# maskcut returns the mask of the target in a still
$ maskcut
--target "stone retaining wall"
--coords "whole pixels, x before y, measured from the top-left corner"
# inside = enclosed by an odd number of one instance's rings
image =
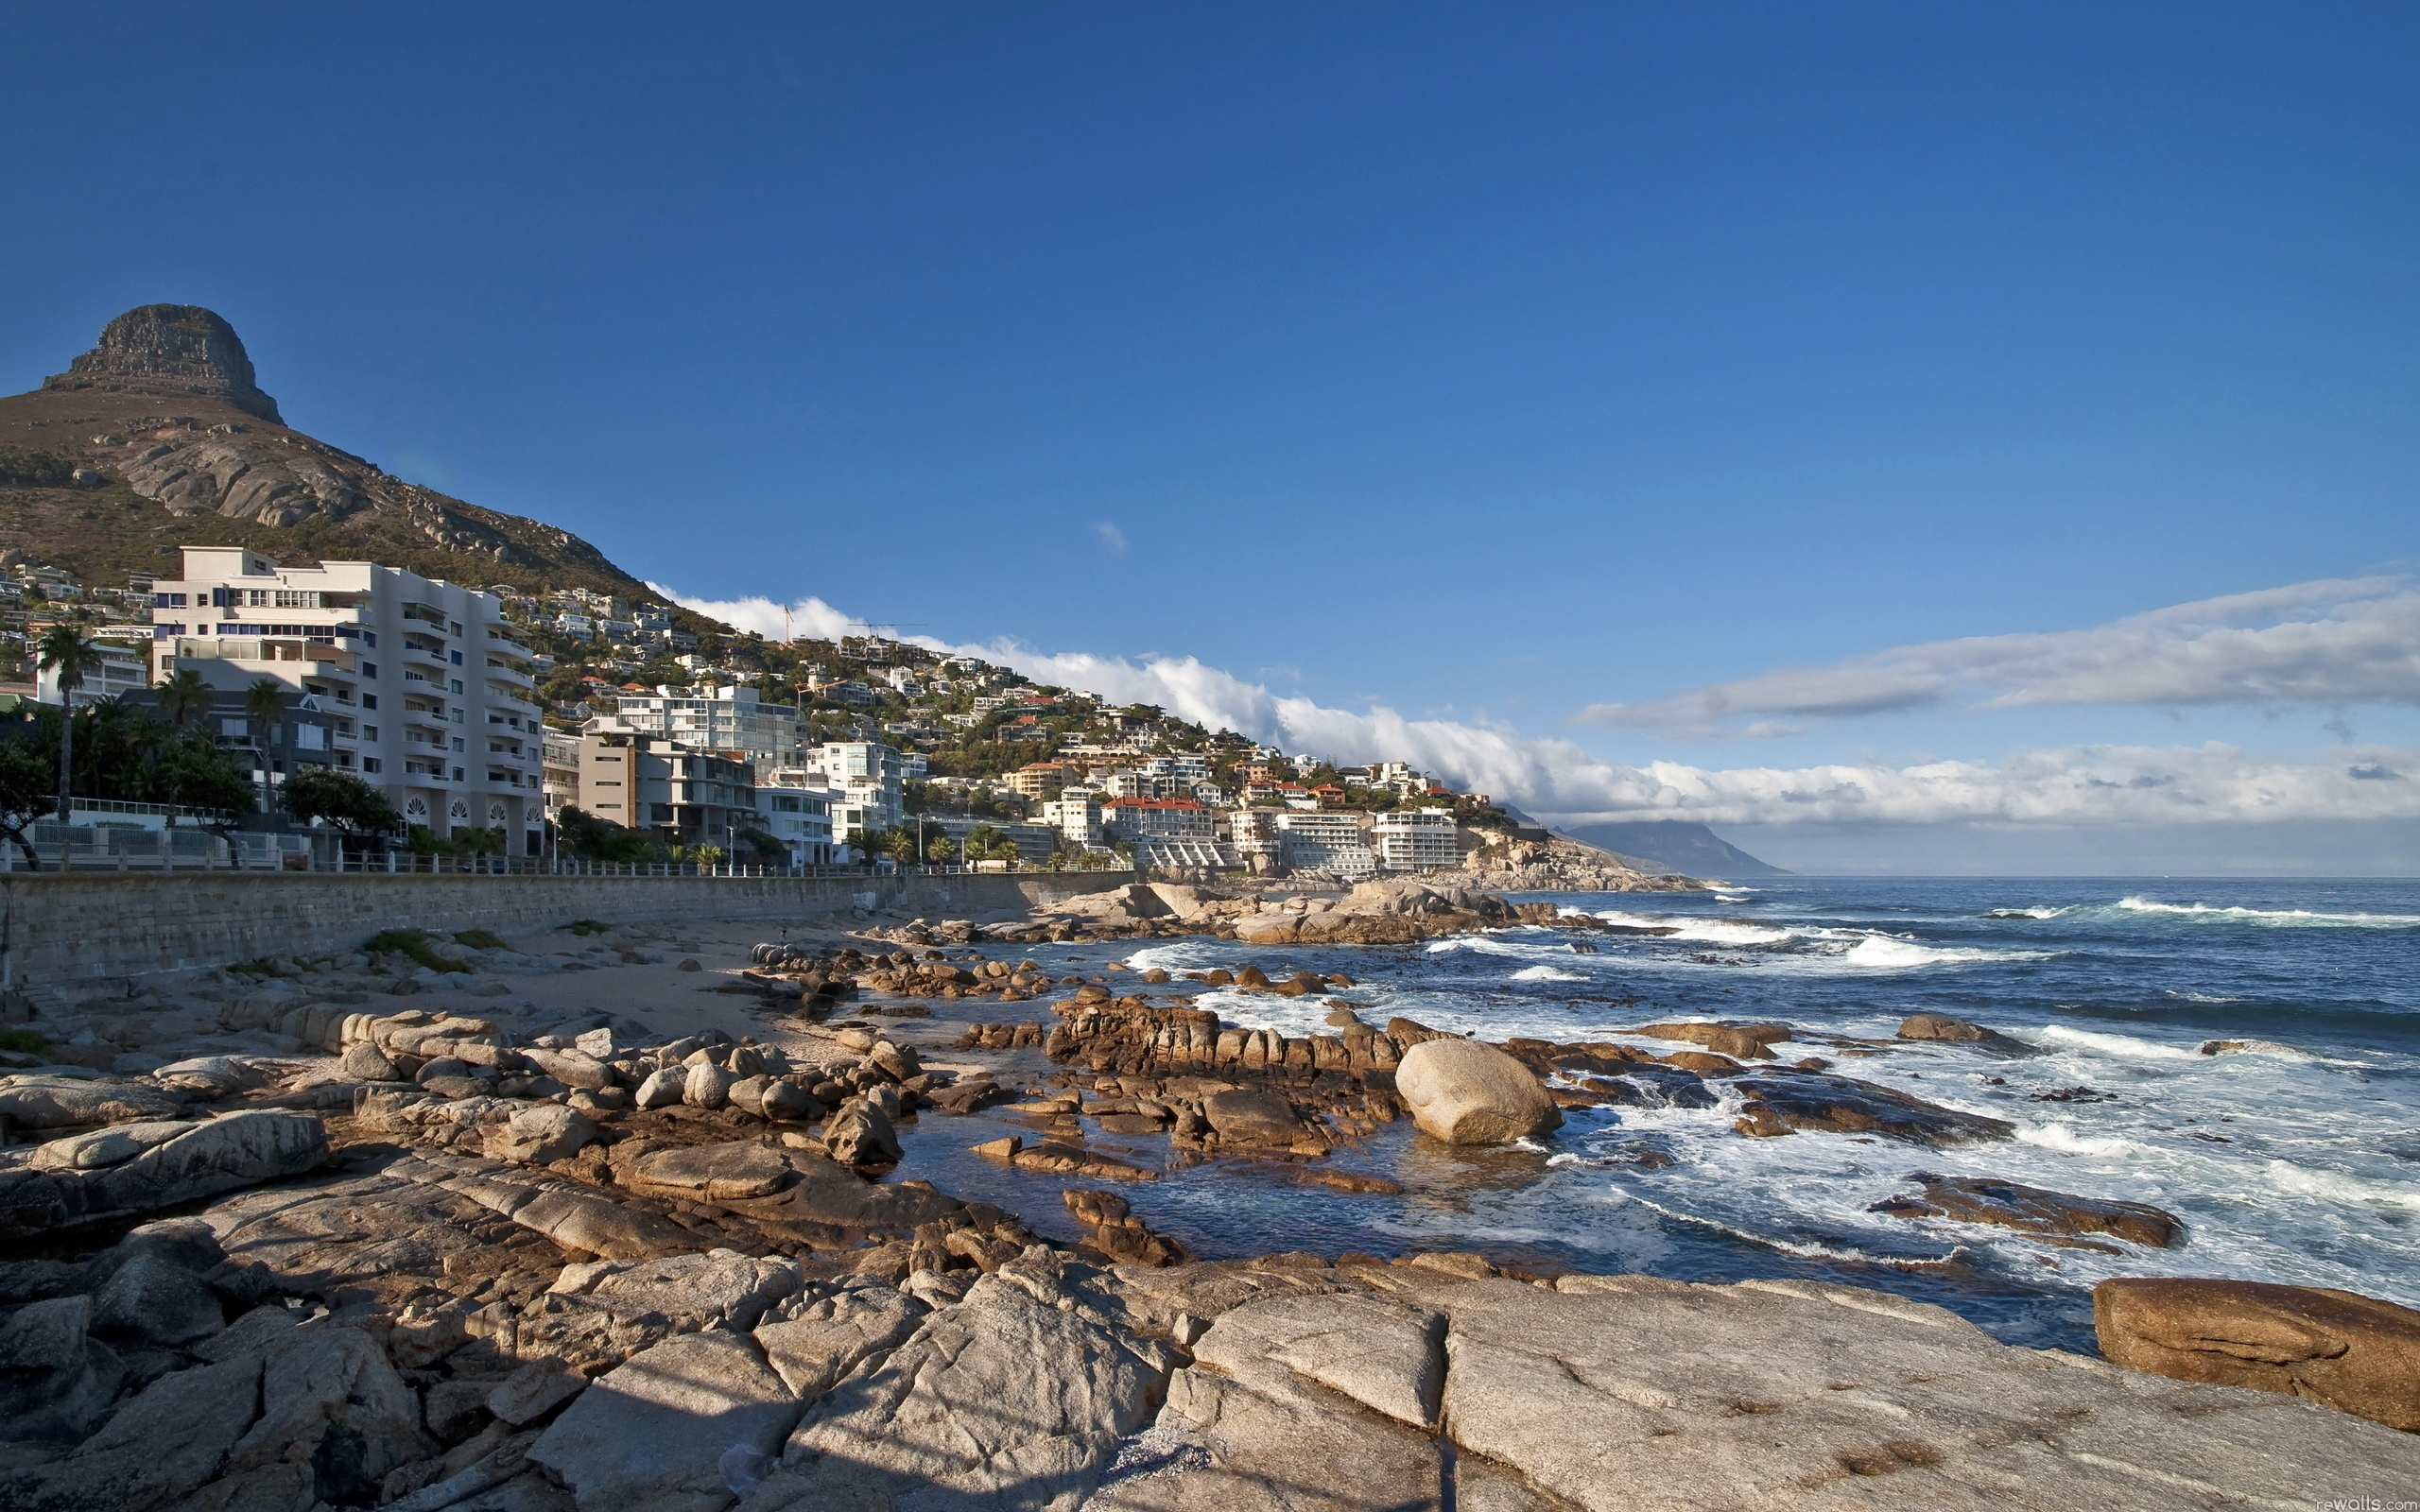
[[[325,874],[296,873],[52,874],[0,876],[0,945],[14,987],[38,992],[93,988],[279,954],[318,954],[351,949],[383,929],[408,928],[445,932],[485,928],[507,936],[589,917],[619,924],[827,919],[856,910],[896,909],[930,918],[969,918],[1122,885],[1135,880],[1128,871],[911,877],[754,878]]]

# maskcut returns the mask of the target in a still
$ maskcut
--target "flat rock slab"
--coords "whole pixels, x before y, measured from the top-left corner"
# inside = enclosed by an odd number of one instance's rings
[[[2355,1418],[2257,1393],[2189,1386],[2071,1356],[2006,1348],[1944,1310],[1857,1289],[1793,1280],[1703,1286],[1637,1278],[1566,1278],[1556,1292],[1497,1280],[1443,1286],[1433,1301],[1449,1314],[1444,1420],[1460,1446],[1514,1469],[1531,1486],[1584,1508],[1897,1506],[2051,1509],[2089,1504],[2202,1506],[2302,1503],[2357,1471],[2381,1485],[2410,1485],[2420,1472],[2420,1441]]]
[[[580,1512],[631,1512],[638,1508],[717,1512],[734,1499],[729,1461],[757,1465],[776,1450],[798,1418],[802,1408],[748,1336],[717,1330],[666,1339],[596,1380],[549,1426],[528,1453],[572,1486]]]
[[[1167,1355],[1132,1336],[1082,1297],[1062,1286],[1054,1266],[1025,1259],[977,1280],[961,1302],[931,1314],[907,1343],[845,1378],[801,1423],[785,1449],[783,1468],[742,1502],[743,1512],[885,1505],[901,1512],[952,1512],[968,1507],[1071,1508],[1088,1492],[1124,1437],[1147,1419],[1169,1367]]]
[[[867,1357],[896,1348],[915,1331],[927,1309],[920,1300],[889,1287],[873,1286],[846,1290],[815,1302],[786,1318],[761,1323],[753,1333],[770,1364],[795,1396],[804,1401],[817,1399]]]
[[[2169,1247],[2185,1238],[2185,1225],[2171,1214],[2147,1204],[2079,1196],[1989,1177],[1962,1177],[1918,1173],[1910,1177],[1921,1184],[1920,1194],[1896,1195],[1874,1205],[1869,1211],[1905,1218],[1935,1217],[2007,1228],[2062,1242],[2073,1242],[2081,1236],[2103,1234],[2150,1247]],[[2113,1253],[2119,1253],[2113,1245],[2091,1245]]]
[[[1817,1073],[1774,1071],[1737,1079],[1734,1084],[1742,1097],[1751,1100],[1751,1114],[1760,1108],[1786,1129],[1874,1134],[1898,1140],[1939,1146],[2010,1138],[2015,1125],[2006,1121],[1947,1108],[1887,1087],[1848,1077]]]
[[[155,1210],[309,1172],[328,1160],[329,1146],[322,1122],[317,1114],[271,1110],[249,1110],[192,1123],[152,1122],[132,1125],[147,1132],[125,1137],[137,1149],[120,1149],[106,1139],[85,1142],[50,1170],[27,1166],[0,1171],[0,1235],[21,1235]]]
[[[624,1266],[567,1267],[553,1291],[588,1297],[610,1312],[629,1318],[659,1314],[684,1332],[722,1324],[744,1332],[753,1327],[769,1308],[800,1291],[803,1280],[796,1267],[781,1260],[752,1258],[727,1249],[658,1258]],[[585,1270],[579,1286],[567,1285],[575,1270]]]
[[[1254,1365],[1265,1362],[1339,1392],[1383,1415],[1421,1429],[1436,1423],[1444,1374],[1443,1314],[1431,1310],[1350,1296],[1280,1297],[1251,1304],[1223,1314],[1195,1347],[1197,1362],[1234,1376],[1251,1375]]]
[[[759,1143],[745,1142],[691,1146],[650,1152],[635,1161],[630,1185],[642,1193],[710,1201],[761,1197],[776,1193],[792,1178],[791,1166],[780,1151]]]

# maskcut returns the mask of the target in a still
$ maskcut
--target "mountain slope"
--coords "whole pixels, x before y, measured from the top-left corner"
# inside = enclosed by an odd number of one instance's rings
[[[1653,864],[1653,868],[1671,870],[1697,877],[1742,878],[1786,876],[1794,874],[1753,857],[1715,836],[1703,824],[1685,821],[1633,821],[1582,826],[1557,832],[1628,858]]]
[[[581,539],[553,525],[480,507],[393,477],[375,465],[284,425],[273,399],[260,390],[240,339],[223,318],[198,306],[150,305],[111,320],[96,346],[36,391],[0,400],[0,544],[66,569],[90,586],[119,586],[132,574],[172,572],[182,544],[244,544],[281,559],[368,559],[473,586],[510,584],[526,589],[589,588],[652,602],[657,596]],[[84,471],[80,484],[55,481],[68,467]]]

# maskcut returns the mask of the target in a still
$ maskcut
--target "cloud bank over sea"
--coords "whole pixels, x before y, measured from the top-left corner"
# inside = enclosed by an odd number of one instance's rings
[[[1822,666],[1782,668],[1634,705],[1599,703],[1581,711],[1578,723],[1642,728],[1671,738],[1772,737],[1801,734],[1841,718],[1933,707],[2004,708],[2094,705],[2175,708],[2218,705],[2340,709],[2371,701],[2420,705],[2420,593],[2399,577],[2317,580],[2169,607],[2082,630],[1962,638],[1898,647]]]
[[[1660,761],[1634,766],[1599,758],[1574,742],[1459,721],[1413,718],[1382,705],[1357,712],[1284,695],[1190,657],[1120,658],[1039,650],[1009,641],[969,646],[903,636],[936,650],[977,656],[1047,683],[1089,690],[1115,701],[1150,703],[1204,725],[1231,728],[1288,749],[1354,762],[1394,757],[1560,823],[1669,818],[1733,826],[2149,826],[2420,820],[2420,749],[2346,743],[2278,756],[2218,742],[2176,746],[2083,745],[2011,752],[1993,760],[1718,767]],[[2088,631],[1937,643],[1847,662],[1825,695],[1784,699],[1797,673],[1740,680],[1724,713],[1828,718],[1961,697],[1980,685],[1993,704],[2294,701],[2337,706],[2381,700],[2420,702],[2420,597],[2394,579],[2316,582],[2159,610]],[[767,636],[862,634],[870,627],[817,598],[710,600],[650,585],[693,610]],[[1606,705],[1588,712],[1599,723],[1684,723],[1733,695],[1707,688],[1610,716]]]

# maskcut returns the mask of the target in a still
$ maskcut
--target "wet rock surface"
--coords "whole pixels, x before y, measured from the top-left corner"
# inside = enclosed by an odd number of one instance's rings
[[[2015,1125],[2004,1120],[1950,1109],[1891,1088],[1844,1076],[1810,1072],[1772,1071],[1737,1081],[1739,1095],[1751,1102],[1745,1118],[1758,1125],[1742,1132],[1767,1134],[1816,1130],[1843,1133],[1868,1133],[1910,1143],[1940,1146],[2004,1139],[2013,1136]]]
[[[1893,1196],[1869,1210],[1904,1217],[1937,1217],[2005,1227],[2073,1243],[2087,1235],[2106,1235],[2148,1247],[2168,1247],[2183,1241],[2186,1227],[2175,1216],[2150,1205],[2073,1195],[1989,1177],[1963,1177],[1917,1173],[1910,1177],[1921,1185],[1919,1194]]]

